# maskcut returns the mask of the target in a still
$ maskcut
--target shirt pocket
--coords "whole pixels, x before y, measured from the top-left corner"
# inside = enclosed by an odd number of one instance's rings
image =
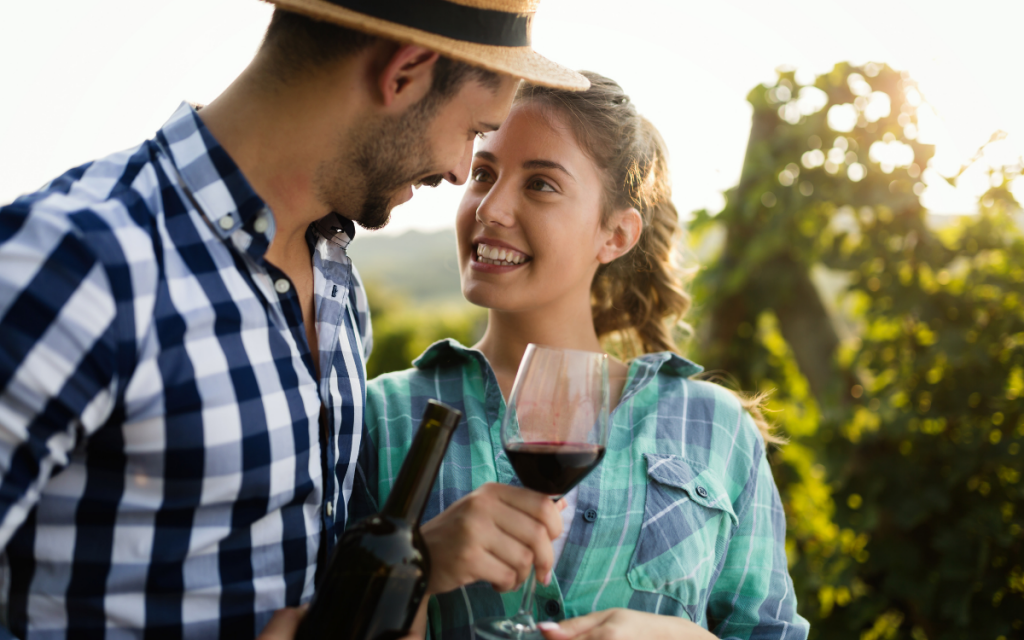
[[[719,479],[707,468],[678,456],[658,454],[645,454],[648,478],[644,518],[637,545],[626,577],[633,589],[668,596],[678,601],[694,622],[702,620],[713,575],[722,560],[732,534],[738,524],[730,499]]]

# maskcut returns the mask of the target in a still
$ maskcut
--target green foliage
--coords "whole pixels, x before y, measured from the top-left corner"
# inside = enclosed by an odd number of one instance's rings
[[[486,318],[484,310],[467,304],[447,304],[439,303],[415,305],[402,295],[375,281],[367,281],[366,285],[373,325],[373,349],[367,365],[367,376],[371,379],[381,374],[409,368],[413,359],[420,355],[432,343],[445,338],[453,338],[466,345],[473,345],[482,334]]]
[[[359,232],[347,252],[363,275],[368,276],[378,283],[386,283],[388,295],[400,295],[406,302],[419,305],[430,304],[443,304],[447,307],[460,307],[468,311],[470,305],[462,298],[457,255],[455,234],[453,228],[430,232],[413,230],[397,235],[378,233]]]
[[[932,149],[915,141],[919,95],[912,79],[883,65],[838,65],[808,88],[798,86],[792,73],[781,73],[774,87],[757,87],[747,98],[754,107],[753,126],[740,184],[728,193],[726,208],[716,216],[700,212],[692,224],[698,234],[720,226],[726,234],[722,252],[696,282],[699,361],[735,375],[746,389],[773,389],[769,414],[792,440],[776,454],[776,474],[787,510],[790,560],[802,613],[812,621],[812,638],[1007,638],[1024,636],[1024,489],[1021,484],[1024,425],[1024,237],[1011,218],[1021,210],[1006,187],[1021,174],[1022,166],[993,170],[992,189],[982,198],[982,214],[936,233],[918,199]]]

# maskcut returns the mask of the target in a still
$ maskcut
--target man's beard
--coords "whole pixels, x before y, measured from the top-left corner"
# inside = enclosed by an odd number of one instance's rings
[[[433,115],[420,105],[416,105],[400,117],[382,119],[376,124],[355,130],[343,144],[339,160],[331,164],[329,176],[322,170],[318,178],[320,193],[336,212],[352,219],[362,227],[372,230],[386,226],[390,219],[391,200],[399,190],[413,183],[437,186],[444,177],[440,175],[428,175],[436,166],[430,154],[427,133]]]

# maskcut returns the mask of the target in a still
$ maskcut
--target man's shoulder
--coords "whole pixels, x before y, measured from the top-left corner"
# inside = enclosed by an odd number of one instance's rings
[[[147,225],[153,214],[153,206],[161,198],[161,189],[149,140],[137,146],[84,164],[67,171],[35,191],[21,196],[11,203],[0,208],[6,215],[38,215],[53,219],[66,218],[70,227],[79,229],[85,234],[95,231],[98,224],[114,229],[129,226]]]
[[[23,195],[0,209],[0,245],[38,246],[40,250],[57,239],[78,244],[92,253],[99,262],[121,264],[151,259],[153,250],[152,231],[156,216],[162,208],[162,189],[149,141],[132,148],[70,169],[34,192]]]

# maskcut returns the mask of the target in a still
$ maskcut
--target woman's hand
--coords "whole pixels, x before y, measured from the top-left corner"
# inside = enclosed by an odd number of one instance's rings
[[[635,640],[639,638],[646,640],[715,640],[715,636],[705,629],[694,623],[680,618],[624,609],[610,609],[556,623],[552,622],[537,623],[547,640]]]
[[[553,550],[551,542],[562,533],[560,510],[566,506],[564,501],[554,502],[547,496],[527,489],[489,482],[457,501],[421,528],[431,559],[431,571],[428,594],[445,593],[461,586],[484,580],[500,591],[512,590],[525,581],[534,565],[539,579],[546,579],[553,565]]]

